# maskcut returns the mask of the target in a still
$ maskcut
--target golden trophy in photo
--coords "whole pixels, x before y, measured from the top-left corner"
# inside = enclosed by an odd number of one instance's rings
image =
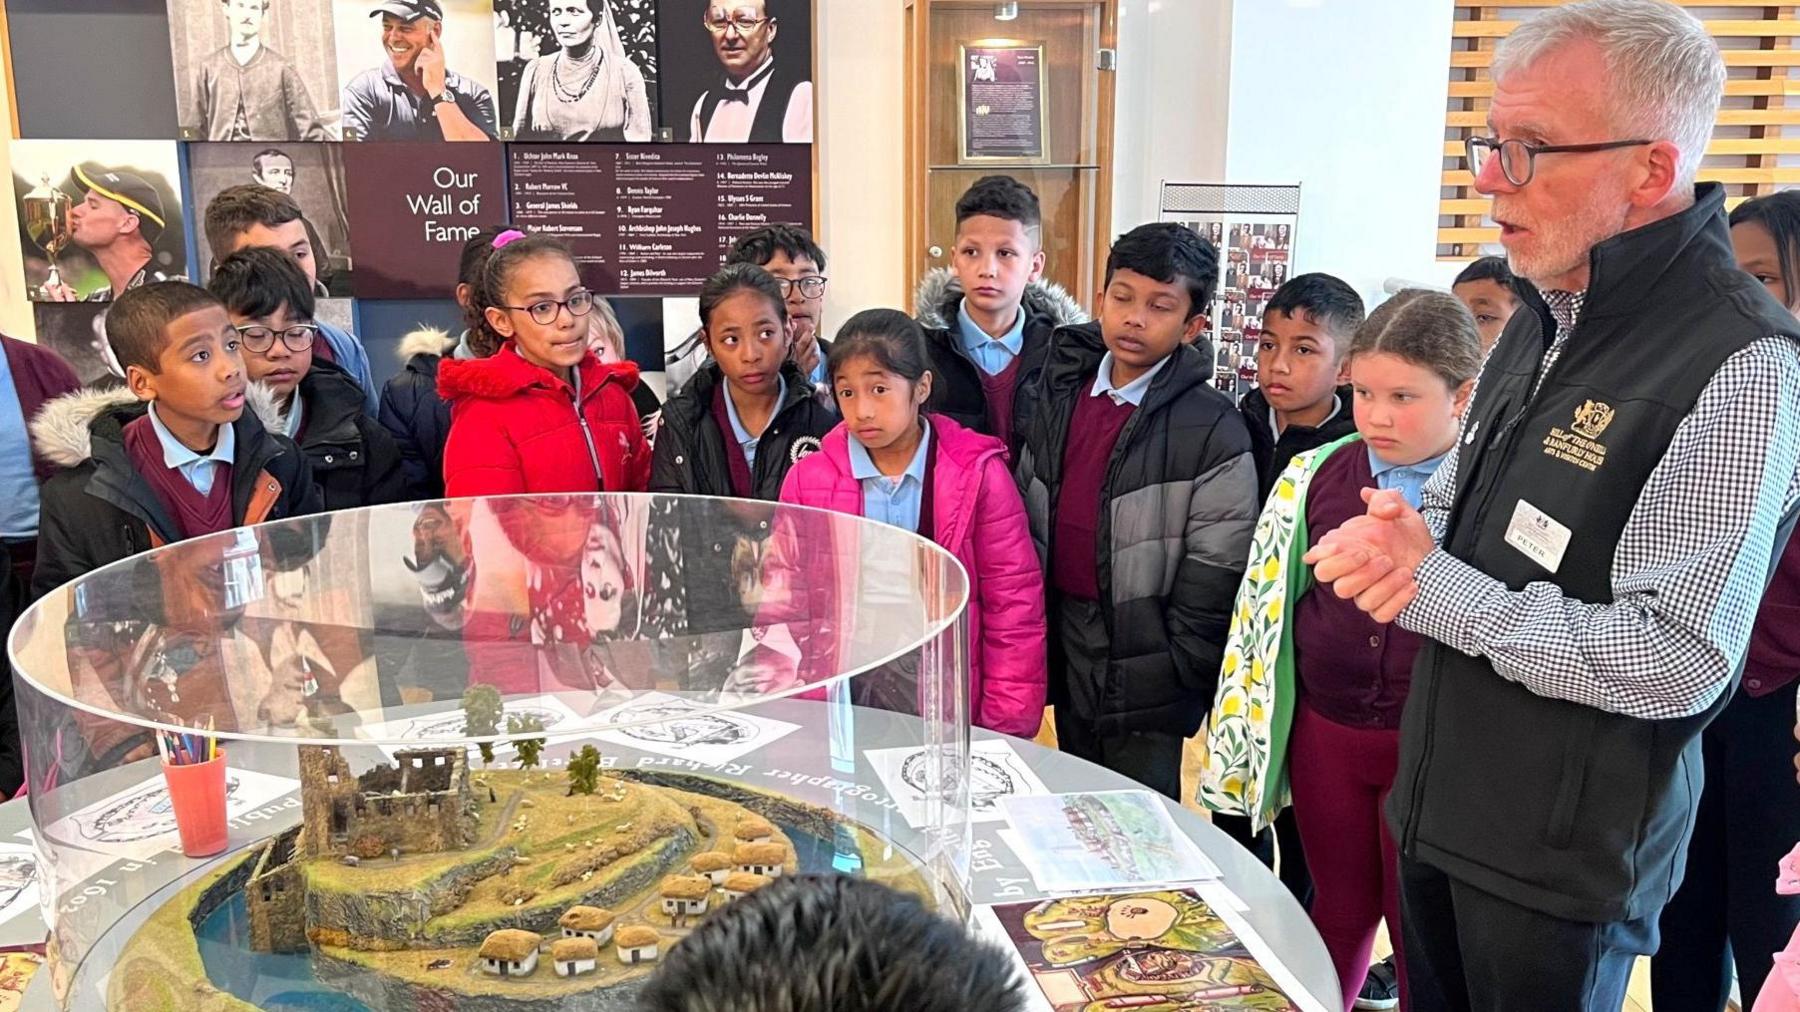
[[[65,191],[51,185],[48,176],[44,174],[39,185],[19,199],[27,235],[47,256],[48,270],[45,282],[31,293],[31,298],[38,301],[55,300],[54,292],[62,288],[63,284],[56,258],[72,239],[70,216],[73,200]]]

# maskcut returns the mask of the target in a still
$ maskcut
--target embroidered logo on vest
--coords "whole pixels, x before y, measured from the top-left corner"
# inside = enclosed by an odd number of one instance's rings
[[[1589,439],[1598,439],[1609,425],[1615,415],[1615,409],[1608,405],[1590,399],[1585,402],[1581,408],[1576,411],[1572,427],[1576,433]]]
[[[790,463],[796,463],[815,452],[821,448],[821,441],[817,438],[809,436],[804,436],[795,439],[790,446]]]
[[[1575,410],[1570,431],[1554,426],[1543,440],[1543,453],[1594,473],[1605,463],[1606,447],[1598,441],[1615,416],[1615,409],[1609,405],[1589,399]]]

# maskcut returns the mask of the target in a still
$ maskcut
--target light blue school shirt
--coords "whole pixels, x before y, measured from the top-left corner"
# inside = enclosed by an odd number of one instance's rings
[[[927,457],[931,439],[931,428],[927,422],[915,454],[903,473],[896,477],[889,477],[880,472],[866,448],[853,438],[848,441],[852,476],[860,482],[863,492],[864,517],[889,524],[917,533],[920,524]]]
[[[1021,307],[1007,332],[996,338],[983,331],[967,312],[966,301],[958,306],[959,329],[964,348],[978,367],[989,376],[997,375],[1005,370],[1022,349],[1025,314]]]
[[[153,401],[148,412],[153,429],[162,448],[165,466],[179,472],[200,495],[209,495],[213,487],[218,465],[231,465],[235,458],[235,427],[229,424],[220,426],[214,448],[204,456],[183,445],[161,421]]]

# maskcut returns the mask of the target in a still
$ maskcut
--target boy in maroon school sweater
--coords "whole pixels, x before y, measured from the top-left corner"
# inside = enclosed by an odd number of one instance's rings
[[[1048,566],[1050,689],[1060,747],[1178,798],[1182,741],[1198,729],[1211,703],[1237,585],[1242,575],[1258,510],[1257,477],[1245,424],[1232,402],[1211,387],[1211,356],[1194,347],[1219,274],[1216,250],[1191,230],[1172,224],[1148,224],[1121,236],[1110,252],[1096,323],[1058,329],[1033,396],[1038,406],[1026,419],[1017,470],[1035,541]]]
[[[153,547],[260,522],[317,512],[322,504],[305,459],[289,439],[266,430],[256,414],[245,412],[247,385],[238,334],[220,301],[206,290],[184,282],[162,282],[132,290],[114,301],[106,322],[107,338],[126,373],[125,390],[74,393],[50,403],[32,426],[33,440],[46,459],[65,468],[44,485],[34,593],[39,596],[92,570]]]

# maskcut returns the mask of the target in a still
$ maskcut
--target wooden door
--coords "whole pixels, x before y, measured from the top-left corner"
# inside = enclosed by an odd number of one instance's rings
[[[1045,274],[1087,305],[1097,289],[1109,240],[1113,74],[1100,68],[1102,50],[1110,52],[1116,36],[1116,0],[1020,0],[1014,20],[997,20],[998,4],[973,0],[915,0],[909,14],[908,52],[909,180],[909,290],[928,269],[948,265],[955,232],[954,203],[971,183],[987,174],[1009,174],[1032,188],[1040,199],[1044,220]],[[972,158],[964,137],[965,60],[968,49],[1041,47],[1044,72],[1041,100],[1043,149],[1039,157],[1009,160]]]

